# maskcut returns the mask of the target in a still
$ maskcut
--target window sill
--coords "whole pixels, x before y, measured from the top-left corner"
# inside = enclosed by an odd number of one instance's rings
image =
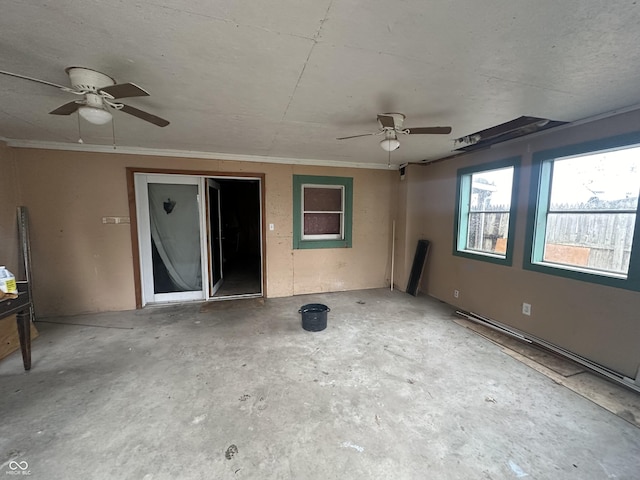
[[[496,264],[503,265],[511,266],[511,259],[504,255],[492,254],[487,252],[483,252],[471,250],[454,250],[453,254],[456,256],[483,261]]]
[[[640,282],[629,278],[628,276],[604,274],[595,271],[584,269],[574,268],[544,262],[531,262],[524,260],[523,269],[549,275],[580,281],[633,291],[640,291]]]
[[[339,248],[350,248],[352,247],[351,243],[345,240],[302,240],[294,242],[293,249],[316,249]]]
[[[625,281],[629,278],[624,274],[620,274],[613,272],[609,272],[585,268],[581,268],[577,266],[566,265],[557,263],[547,262],[532,262],[532,265],[534,265],[554,270],[562,270],[581,274],[592,275],[598,277],[615,279]]]
[[[478,255],[483,256],[500,259],[506,259],[505,255],[496,254],[489,252],[480,251],[472,250],[459,250],[460,253],[464,253],[472,255]]]

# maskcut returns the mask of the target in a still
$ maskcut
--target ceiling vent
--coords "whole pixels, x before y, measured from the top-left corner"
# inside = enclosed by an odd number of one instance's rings
[[[567,122],[555,121],[543,118],[523,116],[516,119],[454,140],[456,151],[472,151],[488,147],[509,140],[545,130],[564,124]]]

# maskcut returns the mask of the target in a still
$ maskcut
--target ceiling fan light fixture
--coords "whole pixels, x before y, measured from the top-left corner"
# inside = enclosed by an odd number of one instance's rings
[[[400,143],[397,139],[393,138],[389,138],[382,140],[380,143],[381,148],[386,151],[389,152],[396,150],[400,145]]]
[[[112,117],[111,113],[103,108],[99,108],[90,106],[81,106],[78,111],[81,117],[90,123],[97,125],[103,125],[111,121]]]

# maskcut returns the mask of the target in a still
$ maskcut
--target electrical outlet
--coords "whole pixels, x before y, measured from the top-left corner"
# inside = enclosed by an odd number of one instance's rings
[[[459,298],[459,294],[460,294],[459,290],[454,290],[453,293],[454,298]]]
[[[531,304],[525,303],[523,303],[522,306],[522,313],[525,315],[530,316],[531,314]]]

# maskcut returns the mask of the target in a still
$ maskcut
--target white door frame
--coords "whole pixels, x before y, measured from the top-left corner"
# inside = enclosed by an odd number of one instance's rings
[[[200,176],[144,173],[134,173],[136,211],[138,222],[138,241],[140,257],[141,306],[153,303],[165,303],[203,300],[207,298],[208,282],[207,283],[208,273],[207,269],[208,259],[205,217],[205,211],[202,207],[202,203],[204,188],[204,178]],[[197,291],[155,294],[154,289],[151,236],[149,216],[148,183],[185,184],[198,186],[198,210],[200,233],[201,261],[202,290]]]
[[[239,298],[261,297],[265,296],[265,284],[264,217],[263,202],[264,176],[223,175],[205,172],[199,172],[195,174],[175,173],[156,173],[145,171],[136,171],[132,168],[128,170],[132,172],[135,204],[130,206],[135,209],[137,220],[136,224],[139,262],[140,281],[139,286],[139,306],[143,308],[146,304],[210,300],[221,300]],[[259,237],[261,263],[260,268],[260,293],[234,295],[214,298],[209,293],[209,247],[207,235],[206,220],[207,209],[205,205],[206,197],[204,193],[207,179],[228,180],[257,180],[259,197]],[[202,279],[202,291],[194,292],[177,292],[170,294],[155,294],[153,286],[153,271],[152,264],[149,260],[151,256],[151,236],[149,220],[148,187],[149,180],[153,183],[188,184],[198,185],[198,196],[200,231]]]
[[[211,188],[215,189],[217,197],[217,217],[218,219],[217,232],[212,231],[213,225],[210,224],[210,212],[207,218],[207,222],[209,235],[208,244],[211,249],[217,248],[219,252],[219,262],[222,263],[218,266],[220,273],[220,277],[217,282],[213,285],[213,278],[215,269],[214,260],[215,256],[211,251],[208,261],[209,272],[207,278],[208,282],[207,293],[207,299],[213,297],[222,284],[224,279],[224,272],[222,266],[223,253],[222,248],[222,228],[221,205],[220,185],[214,178],[206,178],[206,187],[207,191],[206,200],[207,204],[205,210],[209,210],[211,205],[211,201],[209,197]],[[214,244],[215,233],[217,233],[218,243]],[[209,248],[207,248],[207,253],[209,253]]]

